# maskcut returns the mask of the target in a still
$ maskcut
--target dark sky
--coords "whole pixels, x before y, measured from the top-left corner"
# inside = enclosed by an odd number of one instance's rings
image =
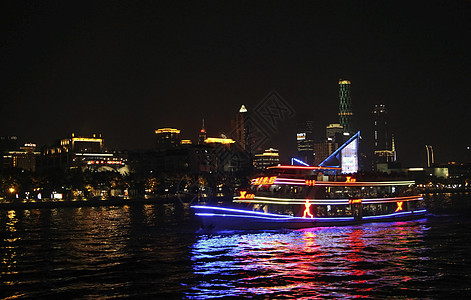
[[[46,145],[73,132],[80,134],[102,133],[109,149],[143,149],[153,147],[153,131],[164,126],[181,128],[183,137],[195,139],[204,116],[208,133],[213,136],[230,130],[230,121],[243,103],[250,110],[274,89],[295,109],[296,116],[280,124],[277,133],[267,145],[280,148],[286,156],[295,150],[294,122],[301,119],[314,119],[316,136],[323,137],[325,125],[338,122],[338,79],[351,79],[355,121],[366,142],[372,138],[371,113],[375,103],[384,103],[389,110],[391,126],[396,138],[399,159],[406,165],[424,165],[426,144],[433,144],[438,161],[461,160],[465,146],[470,145],[471,73],[471,1],[273,1],[193,1],[189,2],[125,1],[0,1],[0,65],[2,69],[0,135],[16,135],[23,141]]]

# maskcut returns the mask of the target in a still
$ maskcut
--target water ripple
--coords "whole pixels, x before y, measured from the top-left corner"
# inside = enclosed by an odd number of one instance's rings
[[[417,221],[370,224],[358,226],[317,228],[282,232],[237,232],[214,235],[195,235],[188,213],[162,206],[144,205],[129,207],[74,208],[21,211],[0,211],[0,286],[0,298],[53,298],[104,299],[122,297],[137,298],[202,299],[228,297],[295,299],[365,298],[369,299],[400,298],[435,299],[470,295],[471,263],[469,248],[471,244],[471,222],[469,218],[436,217]]]

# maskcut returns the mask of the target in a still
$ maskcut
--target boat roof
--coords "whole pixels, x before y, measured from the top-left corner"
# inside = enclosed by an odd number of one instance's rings
[[[267,167],[267,169],[289,169],[308,170],[341,170],[341,168],[339,167],[332,167],[314,166],[304,166],[286,165],[279,165],[275,166]]]

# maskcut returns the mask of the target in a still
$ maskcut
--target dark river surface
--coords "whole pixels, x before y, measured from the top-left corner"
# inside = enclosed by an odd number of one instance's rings
[[[458,213],[434,215],[416,221],[366,224],[355,226],[318,228],[277,232],[238,232],[209,235],[196,234],[197,224],[187,208],[177,209],[172,205],[132,205],[134,206],[69,208],[18,210],[0,210],[0,299],[44,298],[53,299],[98,299],[121,298],[178,299],[234,298],[293,299],[361,298],[378,299],[393,298],[410,299],[465,298],[471,296],[471,215]]]

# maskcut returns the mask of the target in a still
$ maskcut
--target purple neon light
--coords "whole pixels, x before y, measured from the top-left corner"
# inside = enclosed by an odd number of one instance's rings
[[[288,220],[293,221],[291,220],[299,221],[303,221],[316,220],[311,218],[293,217],[287,217],[283,215],[279,215],[279,217],[266,217],[262,216],[244,215],[221,214],[207,213],[195,213],[196,216],[217,217],[226,217],[245,218],[260,219],[275,220],[279,220],[277,221],[284,220]]]
[[[333,181],[316,181],[316,186],[378,186],[401,185],[405,185],[412,184],[414,181],[395,181],[373,182],[355,182]],[[306,185],[305,180],[307,179],[285,178],[276,178],[273,184],[277,184]]]
[[[243,213],[240,215],[229,214],[207,213],[195,213],[196,216],[217,217],[227,217],[250,218],[258,219],[281,220],[313,220],[321,222],[328,221],[353,221],[355,217],[329,217],[327,218],[323,217],[307,218],[290,216],[286,215],[257,212],[252,211],[235,209],[218,207],[204,206],[191,206],[192,208],[199,209],[217,210],[225,212],[230,212]],[[365,220],[372,219],[379,219],[392,217],[404,215],[419,214],[426,212],[425,208],[424,210],[401,212],[386,215],[372,216],[365,216],[361,218]]]
[[[191,206],[191,208],[200,209],[218,210],[222,211],[235,212],[241,213],[258,215],[265,216],[272,216],[279,217],[281,216],[287,218],[294,218],[294,217],[286,215],[274,214],[261,212],[257,212],[253,211],[236,209],[227,208],[208,206]]]

